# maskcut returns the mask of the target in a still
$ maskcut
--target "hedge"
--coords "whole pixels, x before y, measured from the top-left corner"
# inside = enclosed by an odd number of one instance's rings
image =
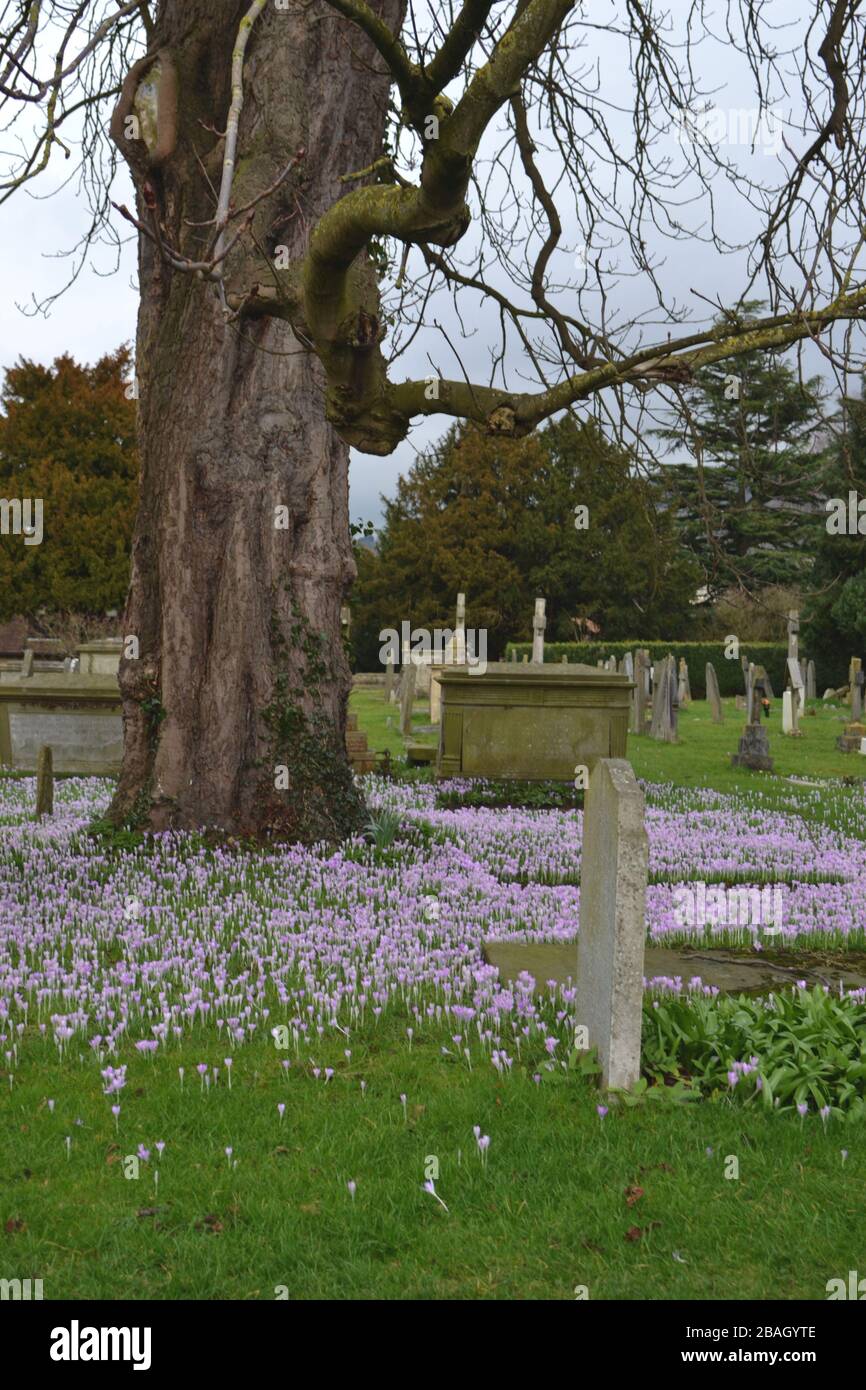
[[[721,641],[709,642],[670,642],[637,640],[630,642],[545,642],[545,662],[558,663],[564,655],[569,661],[596,666],[599,661],[614,656],[619,660],[628,652],[634,653],[639,647],[648,649],[653,662],[673,653],[678,665],[680,657],[684,657],[688,665],[692,697],[698,699],[706,698],[705,675],[706,662],[711,662],[715,667],[721,695],[730,697],[745,693],[741,659],[726,658],[724,645]],[[740,658],[745,654],[753,664],[764,666],[768,672],[775,697],[780,698],[786,684],[787,643],[740,643]],[[825,680],[822,671],[816,668],[816,693],[820,699],[826,685],[841,685],[847,681],[847,662],[844,671],[833,673]],[[518,663],[525,654],[531,658],[532,643],[518,643],[507,644],[505,660],[511,660],[511,653],[516,651]]]

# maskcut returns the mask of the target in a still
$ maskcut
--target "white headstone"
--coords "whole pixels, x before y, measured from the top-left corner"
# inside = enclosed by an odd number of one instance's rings
[[[544,660],[544,634],[546,623],[545,613],[546,603],[545,598],[541,597],[535,599],[535,608],[533,622],[532,664],[541,664]]]
[[[598,1049],[604,1087],[630,1090],[639,1079],[643,989],[646,890],[648,867],[648,838],[645,826],[644,796],[630,764],[624,759],[598,759],[590,774],[584,817],[575,1023],[587,1029],[589,1047]]]

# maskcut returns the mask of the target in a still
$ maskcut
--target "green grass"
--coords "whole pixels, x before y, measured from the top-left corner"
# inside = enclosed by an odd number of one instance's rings
[[[734,700],[724,700],[725,723],[714,725],[706,701],[696,702],[678,714],[679,744],[669,746],[647,737],[628,736],[628,755],[638,777],[655,782],[672,782],[684,787],[708,787],[723,792],[750,790],[773,796],[787,777],[832,778],[852,777],[866,781],[866,757],[839,752],[834,744],[850,715],[842,705],[832,709],[817,701],[808,701],[807,712],[800,720],[801,738],[787,736],[782,733],[781,700],[774,700],[769,720],[762,720],[768,732],[774,773],[763,773],[731,767],[729,755],[736,752],[745,722],[745,712],[736,710]]]
[[[226,1087],[222,1051],[211,1045],[130,1061],[118,1135],[92,1059],[55,1061],[30,1064],[4,1103],[2,1175],[3,1277],[42,1278],[46,1298],[271,1299],[282,1285],[291,1299],[569,1299],[584,1284],[591,1299],[823,1299],[826,1281],[862,1264],[863,1142],[860,1129],[762,1114],[723,1101],[679,1107],[645,1106],[598,1116],[591,1082],[576,1077],[562,1086],[455,1065],[422,1037],[411,1049],[397,1030],[353,1042],[351,1063],[332,1040],[317,1051],[317,1062],[337,1070],[327,1085],[296,1060],[285,1077],[277,1050],[263,1041],[244,1048],[235,1061],[231,1094]],[[124,1178],[122,1160],[143,1142],[152,1152],[137,1181]],[[194,1064],[205,1059],[220,1067],[219,1087],[202,1096]],[[433,1155],[440,1165],[436,1190],[449,1207],[447,1214],[422,1188]],[[491,1136],[486,1166],[481,1164],[472,1126]],[[166,1141],[157,1190],[153,1181],[156,1139]],[[739,1161],[739,1178],[725,1178],[732,1155]],[[186,1065],[185,1089],[181,1093],[177,1065]],[[282,1125],[275,1107],[287,1104]]]
[[[395,759],[404,757],[406,741],[400,733],[400,704],[385,703],[382,688],[355,687],[350,696],[350,710],[358,715],[359,728],[368,734],[368,748],[376,753],[388,750]],[[418,698],[413,707],[413,727],[429,725],[429,702],[427,698]],[[435,744],[439,741],[436,733],[413,733],[412,742]]]

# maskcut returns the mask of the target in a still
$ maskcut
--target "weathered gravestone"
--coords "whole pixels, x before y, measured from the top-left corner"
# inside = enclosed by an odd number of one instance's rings
[[[625,757],[631,687],[624,677],[579,664],[548,663],[528,666],[489,662],[483,675],[472,674],[466,667],[442,667],[438,674],[443,699],[437,775],[566,781],[573,783],[579,765],[591,769],[598,757]]]
[[[443,665],[464,664],[467,659],[466,636],[466,611],[465,594],[461,592],[457,596],[455,630],[440,659],[436,660],[431,671],[429,690],[430,712],[430,723],[437,726],[441,721],[441,713],[442,695],[437,673]]]
[[[756,665],[754,669],[754,678],[755,684],[759,683],[762,685],[767,698],[773,700],[775,697],[770,677],[766,669],[763,665]]]
[[[768,735],[765,727],[759,723],[747,723],[739,742],[738,753],[732,755],[732,765],[748,768],[754,770],[773,771],[773,761],[770,755]]]
[[[82,675],[117,675],[121,658],[123,654],[123,639],[117,638],[93,642],[81,645],[76,648],[79,665],[78,669]],[[344,610],[341,609],[341,622]]]
[[[384,689],[384,698],[386,703],[390,703],[393,699],[395,683],[394,672],[394,662],[390,659],[386,664],[386,671]]]
[[[862,670],[856,670],[852,691],[851,712],[851,723],[857,723],[861,720],[863,712],[863,696],[864,684],[866,684],[866,676]]]
[[[403,666],[400,691],[400,732],[405,736],[411,735],[412,729],[412,717],[415,695],[417,675],[417,667],[410,661]]]
[[[40,819],[43,815],[52,815],[54,805],[54,787],[52,750],[50,746],[44,746],[39,750],[37,770],[36,818]]]
[[[745,690],[746,712],[746,720],[747,724],[751,724],[754,720],[754,673],[755,669],[753,664],[747,661],[744,665]]]
[[[673,743],[677,742],[677,712],[678,708],[676,667],[674,657],[670,655],[656,665],[656,678],[653,696],[652,719],[650,734],[653,739]]]
[[[644,795],[627,760],[600,758],[590,774],[585,807],[581,874],[580,919],[577,966],[576,1025],[587,1030],[589,1048],[597,1048],[605,1088],[631,1089],[639,1079],[645,936],[645,903],[648,867],[648,838],[645,826]]]
[[[679,662],[678,677],[678,703],[680,707],[685,708],[689,706],[691,702],[691,694],[689,674],[687,663],[684,657],[681,657]]]
[[[806,698],[810,700],[816,699],[816,670],[814,660],[810,659],[807,663],[806,674]]]
[[[837,738],[836,747],[843,752],[861,752],[863,743],[866,738],[866,724],[852,721],[846,724],[843,733]]]
[[[857,657],[852,657],[849,664],[849,672],[847,700],[849,704],[853,704],[853,693],[855,686],[857,673],[861,670],[862,664],[862,659]]]
[[[706,667],[706,685],[707,699],[711,708],[712,723],[722,723],[724,719],[724,713],[718,683],[717,674],[712,663],[707,662]]]
[[[633,693],[632,700],[631,723],[630,728],[633,733],[642,734],[646,733],[647,714],[649,706],[650,672],[650,661],[648,649],[638,649],[635,655],[634,674],[635,687]]]
[[[802,736],[799,727],[799,717],[804,689],[804,685],[798,659],[789,656],[787,662],[787,670],[791,690],[784,692],[792,697],[789,702],[790,710],[790,725],[789,729],[784,729],[784,699],[783,703],[783,731],[794,737]]]
[[[33,674],[34,658],[34,653],[32,648],[28,648],[24,654],[20,674],[20,679],[27,679],[31,678]]]
[[[123,731],[120,693],[115,676],[35,675],[26,681],[0,685],[0,763],[19,771],[36,772],[40,749],[46,745],[52,747],[54,771],[84,775],[110,775],[119,773],[123,749]]]
[[[535,599],[535,608],[533,622],[532,664],[544,664],[544,634],[546,623],[545,613],[546,601],[542,596]]]

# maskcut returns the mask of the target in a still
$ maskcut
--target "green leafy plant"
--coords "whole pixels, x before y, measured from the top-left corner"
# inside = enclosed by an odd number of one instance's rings
[[[370,816],[366,828],[366,838],[379,850],[387,849],[395,842],[400,826],[400,815],[394,811],[382,810]]]
[[[819,1111],[825,1121],[832,1115],[861,1119],[866,1113],[866,1011],[861,992],[840,996],[818,986],[810,990],[797,988],[761,998],[745,996],[678,996],[649,1000],[645,1003],[642,1056],[644,1074],[651,1080],[664,1080],[669,1086],[681,1080],[703,1095],[729,1094],[734,1100],[785,1112]]]

